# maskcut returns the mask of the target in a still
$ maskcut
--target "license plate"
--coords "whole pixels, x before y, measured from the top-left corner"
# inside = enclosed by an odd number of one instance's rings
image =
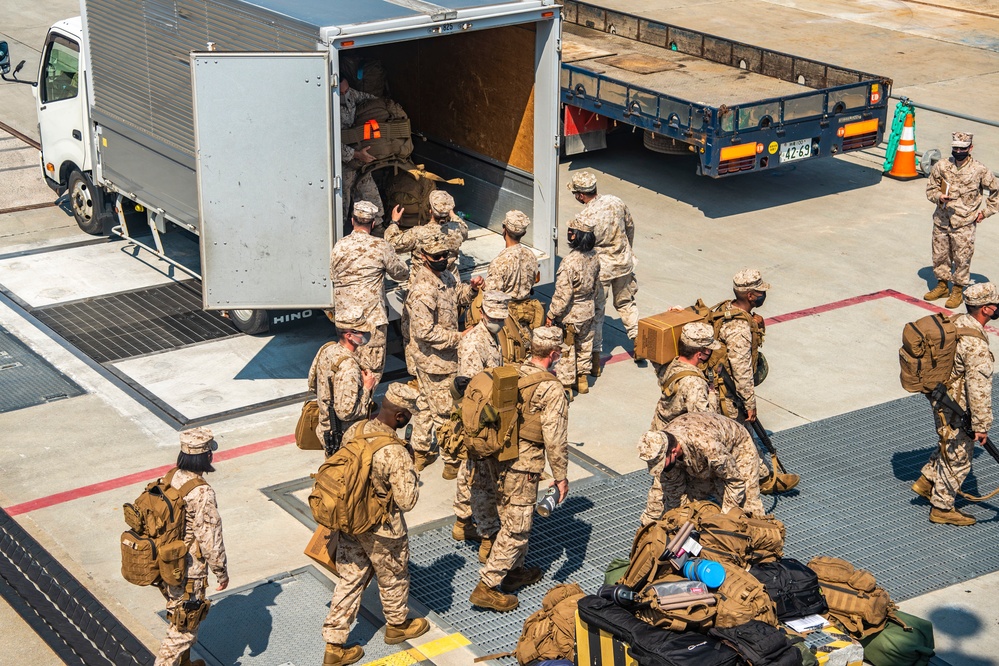
[[[807,158],[811,155],[812,139],[803,139],[780,144],[780,162],[783,163]]]

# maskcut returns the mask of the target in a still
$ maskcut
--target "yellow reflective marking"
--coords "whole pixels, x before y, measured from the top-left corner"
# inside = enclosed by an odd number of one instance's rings
[[[365,663],[361,666],[409,666],[459,648],[469,645],[471,641],[459,632],[430,641],[418,647],[396,653],[387,657]]]

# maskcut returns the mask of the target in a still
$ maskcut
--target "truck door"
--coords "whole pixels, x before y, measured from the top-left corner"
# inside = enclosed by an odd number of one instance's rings
[[[194,98],[196,163],[199,203],[204,308],[209,309],[267,309],[328,308],[332,306],[332,286],[329,277],[329,259],[334,239],[334,193],[332,184],[330,60],[327,52],[302,53],[195,53],[190,57]]]
[[[43,51],[39,74],[37,92],[37,111],[42,149],[43,164],[53,164],[53,169],[44,175],[57,182],[70,175],[62,173],[63,165],[74,165],[76,169],[83,171],[88,170],[89,134],[86,118],[86,99],[81,68],[81,55],[79,41],[56,31],[51,31],[48,35]]]

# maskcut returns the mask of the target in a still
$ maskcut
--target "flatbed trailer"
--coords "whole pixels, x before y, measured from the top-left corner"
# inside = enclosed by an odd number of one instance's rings
[[[644,130],[646,147],[661,152],[692,152],[698,157],[698,174],[719,177],[772,169],[801,160],[822,158],[875,146],[883,140],[892,81],[884,77],[787,54],[619,11],[628,4],[619,0],[601,0],[600,5],[569,0],[564,5],[560,94],[564,107],[563,129],[567,155],[606,147],[604,134],[615,122]]]

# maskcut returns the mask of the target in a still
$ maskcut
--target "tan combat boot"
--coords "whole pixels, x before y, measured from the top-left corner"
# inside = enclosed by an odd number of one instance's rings
[[[435,453],[416,451],[414,454],[414,461],[417,472],[421,472],[435,461],[439,457]]]
[[[589,392],[589,387],[587,378],[585,374],[580,374],[577,378],[577,390],[580,395],[585,394]]]
[[[976,524],[976,518],[955,509],[945,510],[933,507],[930,512],[929,518],[930,522],[941,524],[947,524],[959,526],[968,526]]]
[[[385,636],[384,640],[386,644],[394,645],[423,635],[429,630],[430,626],[429,622],[423,618],[409,618],[404,623],[397,625],[386,624]]]
[[[928,500],[931,499],[933,488],[933,483],[928,480],[924,475],[921,475],[911,486],[911,490],[918,495]]]
[[[446,480],[454,480],[457,478],[459,469],[459,463],[446,462],[442,471],[442,478]]]
[[[573,390],[576,386],[572,384],[566,385],[564,384],[563,386],[568,402],[572,402],[574,398],[573,397]]]
[[[193,661],[190,658],[190,648],[181,653],[180,657],[180,661],[178,666],[206,666],[206,662],[202,659],[198,659]]]
[[[954,285],[950,293],[950,296],[943,306],[949,309],[954,309],[961,305],[963,301],[963,287],[956,285]]]
[[[471,594],[469,600],[472,605],[482,608],[494,610],[500,612],[507,612],[513,610],[518,607],[519,601],[517,597],[513,595],[504,593],[497,589],[488,587],[485,583],[480,580],[478,584]]]
[[[482,537],[478,553],[478,558],[481,564],[485,564],[487,561],[495,539],[495,534],[491,537]]]
[[[540,581],[543,576],[542,570],[537,567],[518,567],[509,571],[503,580],[500,587],[503,592],[511,594],[515,593],[522,588],[531,585]]]
[[[595,378],[600,377],[602,371],[601,360],[601,352],[597,351],[594,351],[591,356],[592,364],[589,375]]]
[[[947,282],[943,280],[939,280],[935,288],[924,295],[923,299],[927,301],[935,301],[948,295],[948,289]]]
[[[323,661],[323,666],[344,666],[358,662],[364,655],[363,649],[358,645],[348,647],[340,645],[327,644],[325,650]]]
[[[458,518],[454,523],[451,534],[453,539],[457,541],[470,541],[481,542],[482,538],[478,533],[474,520],[470,519],[465,520]]]

